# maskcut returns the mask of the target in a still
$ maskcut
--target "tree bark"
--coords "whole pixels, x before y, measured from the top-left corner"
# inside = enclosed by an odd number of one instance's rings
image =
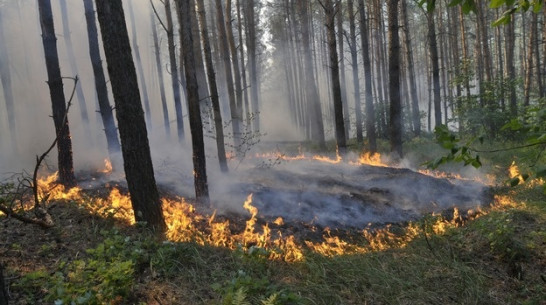
[[[260,128],[260,109],[259,104],[257,58],[257,39],[255,19],[255,9],[254,0],[246,0],[245,13],[246,44],[247,48],[249,68],[250,78],[250,86],[253,118],[254,120],[252,126],[254,132],[259,132]]]
[[[374,152],[377,151],[377,146],[375,122],[375,112],[372,91],[372,68],[370,56],[370,51],[368,35],[369,31],[366,16],[364,0],[358,0],[359,5],[360,21],[361,49],[363,60],[365,91],[365,100],[366,122],[366,133],[370,152]]]
[[[515,39],[514,26],[515,21],[513,17],[511,22],[505,26],[505,38],[506,42],[505,44],[506,52],[505,50],[506,61],[505,59],[507,77],[510,82],[509,84],[510,96],[509,106],[510,112],[513,117],[516,117],[518,112],[517,109],[517,102],[516,87],[513,82],[516,77],[516,73],[514,63]]]
[[[200,111],[199,102],[199,91],[196,70],[192,29],[190,0],[176,0],[179,17],[180,27],[184,66],[187,87],[189,110],[190,129],[192,137],[192,144],[193,154],[192,154],[194,169],[194,182],[196,197],[200,202],[208,202],[209,195],[206,168],[205,150],[203,138],[203,128]]]
[[[399,159],[403,157],[402,142],[402,107],[400,99],[400,53],[399,30],[398,18],[399,0],[388,0],[387,4],[388,20],[388,31],[389,47],[388,51],[389,61],[389,82],[390,104],[390,131],[389,129],[390,136],[391,152],[398,154]]]
[[[60,183],[67,187],[72,187],[76,185],[76,180],[74,174],[72,151],[72,144],[69,125],[67,115],[66,104],[57,49],[56,39],[51,5],[50,0],[38,0],[40,23],[42,31],[42,39],[48,78],[48,84],[52,103],[53,117],[57,139],[58,161],[59,179]]]
[[[362,116],[362,113],[360,95],[360,84],[358,68],[358,55],[357,50],[356,31],[356,27],[354,7],[354,0],[348,0],[347,2],[349,21],[349,34],[350,48],[352,69],[353,87],[353,93],[355,105],[355,117],[356,137],[358,143],[363,143]]]
[[[337,30],[338,41],[339,57],[340,79],[341,90],[343,105],[344,126],[345,130],[345,135],[346,139],[350,139],[350,119],[348,103],[347,96],[346,77],[345,72],[344,33],[343,26],[343,1],[339,0],[337,2],[338,9],[337,7],[338,13],[336,14]]]
[[[96,23],[94,6],[92,0],[83,0],[85,12],[89,45],[89,53],[94,75],[95,87],[97,94],[99,109],[106,137],[108,150],[111,161],[115,163],[115,157],[121,150],[119,140],[112,109],[109,100],[106,81],[101,58],[99,44],[97,27]]]
[[[233,65],[233,70],[235,89],[236,97],[237,117],[240,125],[242,123],[243,111],[243,91],[241,79],[241,72],[239,66],[239,62],[237,50],[237,47],[233,33],[231,11],[231,0],[227,0],[226,2],[224,23],[225,25],[225,31],[227,39],[229,46],[229,52],[230,52]],[[217,11],[221,9],[221,1],[214,0],[219,3],[216,3]],[[218,23],[218,31],[222,33],[220,26]],[[221,11],[216,13],[221,15]],[[217,14],[218,18],[221,17]]]
[[[534,41],[537,35],[536,28],[533,24],[537,22],[537,14],[532,13],[531,30],[528,42],[528,49],[526,69],[524,87],[524,106],[530,106],[530,95],[532,84],[532,79],[534,63],[533,61],[534,49]]]
[[[118,121],[124,164],[124,168],[136,221],[139,222],[143,221],[149,226],[161,232],[165,230],[166,226],[163,217],[159,195],[155,180],[146,127],[135,67],[133,61],[123,8],[121,0],[96,0],[97,12],[112,89],[116,108],[116,116]]]
[[[155,22],[154,13],[150,11],[150,19],[152,27],[152,36],[154,45],[155,57],[156,64],[159,84],[161,102],[162,106],[165,132],[168,138],[170,138],[170,126],[169,117],[164,84],[163,69],[161,61],[161,51]]]
[[[222,172],[227,172],[228,170],[225,147],[223,125],[219,100],[215,70],[214,69],[208,31],[207,26],[205,9],[204,0],[197,0],[198,14],[201,31],[201,36],[203,44],[208,81],[213,111],[213,115],[216,137],[217,150],[220,168]],[[220,10],[219,14],[222,15],[222,11]]]

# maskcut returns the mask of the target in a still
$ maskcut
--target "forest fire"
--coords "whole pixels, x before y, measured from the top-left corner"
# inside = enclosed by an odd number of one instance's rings
[[[201,244],[250,251],[262,248],[269,259],[289,261],[303,260],[307,250],[328,256],[361,253],[404,247],[416,237],[422,236],[427,229],[412,222],[424,214],[431,213],[434,220],[427,224],[434,233],[439,234],[462,223],[462,214],[472,218],[486,199],[468,196],[469,189],[475,187],[468,181],[460,180],[455,184],[405,169],[388,167],[381,159],[380,154],[362,154],[357,161],[344,161],[338,154],[335,159],[325,157],[300,155],[288,157],[279,153],[259,155],[255,158],[273,158],[287,161],[267,170],[250,170],[246,173],[252,178],[252,183],[247,183],[242,180],[234,188],[247,194],[241,209],[237,214],[243,216],[244,221],[218,210],[208,213],[188,202],[183,196],[162,197],[163,214],[167,225],[166,239],[173,242],[195,242]],[[40,188],[50,201],[65,200],[80,202],[85,208],[102,217],[109,217],[131,224],[135,223],[129,195],[109,182],[104,186],[110,190],[108,194],[99,198],[87,195],[88,191],[77,187],[67,190],[55,183],[58,177],[54,174],[40,179]],[[394,230],[390,223],[407,223],[402,230]],[[106,168],[98,172],[106,175],[112,172],[109,163],[105,163]],[[431,196],[423,195],[421,188],[426,188]],[[453,207],[452,214],[439,213]],[[336,172],[342,173],[339,179],[334,177]],[[315,238],[307,238],[311,233]],[[409,188],[417,193],[412,194]],[[450,192],[455,195],[446,196]],[[306,183],[302,189],[301,183]]]

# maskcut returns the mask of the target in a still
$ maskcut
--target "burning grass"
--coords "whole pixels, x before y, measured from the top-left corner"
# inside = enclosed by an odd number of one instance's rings
[[[111,183],[90,189],[72,189],[68,192],[52,184],[55,178],[41,179],[42,188],[48,190],[49,201],[56,203],[52,212],[58,223],[54,233],[40,241],[35,239],[44,233],[34,233],[31,226],[13,228],[13,222],[4,220],[10,230],[0,241],[2,253],[7,254],[10,280],[19,284],[25,278],[26,286],[12,286],[13,294],[22,298],[17,304],[51,302],[58,298],[69,300],[71,296],[59,295],[55,290],[60,284],[65,290],[95,293],[100,289],[102,273],[92,266],[116,267],[126,271],[133,284],[125,290],[114,291],[109,302],[164,304],[197,304],[221,302],[228,305],[240,299],[255,304],[271,299],[280,304],[314,304],[411,303],[417,300],[422,303],[509,303],[540,300],[545,290],[540,284],[546,262],[540,256],[546,246],[539,238],[546,237],[544,211],[537,218],[526,211],[531,205],[524,204],[513,194],[497,194],[491,207],[468,210],[451,209],[414,221],[357,229],[350,227],[323,227],[279,217],[262,216],[263,206],[256,203],[259,193],[249,193],[241,203],[243,214],[224,214],[196,205],[181,197],[167,195],[162,199],[164,216],[168,225],[167,242],[158,242],[145,234],[134,221],[129,199],[123,187]],[[87,286],[81,287],[69,277],[78,274],[90,278]],[[507,219],[517,227],[513,230],[506,229]],[[81,260],[87,268],[80,269],[73,261]],[[388,173],[394,175],[408,172],[398,169]],[[529,290],[523,293],[510,293],[523,287]],[[337,158],[323,163],[338,165]],[[519,270],[525,270],[525,276],[518,280]],[[19,236],[24,236],[25,244],[17,243]],[[115,223],[121,230],[110,230]],[[512,255],[505,249],[511,249],[518,255]],[[291,161],[307,161],[302,157]],[[114,262],[112,266],[100,262]]]

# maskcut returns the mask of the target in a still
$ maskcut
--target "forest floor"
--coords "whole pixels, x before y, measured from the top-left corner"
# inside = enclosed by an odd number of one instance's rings
[[[267,219],[251,216],[217,216],[217,224],[229,218],[229,228],[219,232],[209,232],[213,219],[192,222],[191,229],[195,234],[183,242],[166,241],[155,236],[142,226],[130,224],[127,218],[117,217],[115,209],[97,211],[95,197],[107,198],[109,190],[99,189],[80,198],[55,200],[49,207],[55,222],[54,228],[44,229],[0,215],[0,261],[5,267],[4,275],[11,304],[427,304],[546,304],[546,197],[541,186],[534,182],[511,187],[506,186],[509,156],[491,158],[487,171],[496,177],[496,184],[491,191],[494,196],[492,204],[473,214],[428,214],[417,220],[399,222],[364,232],[348,228],[330,231],[306,225],[270,224],[271,229],[283,229],[274,238],[285,238],[281,243],[256,226],[255,241],[238,243],[223,241],[226,246],[218,246],[203,236],[219,234],[219,239],[230,238],[221,234],[243,235],[252,219],[261,226]],[[424,143],[410,149],[429,151]],[[290,232],[296,238],[287,241]]]

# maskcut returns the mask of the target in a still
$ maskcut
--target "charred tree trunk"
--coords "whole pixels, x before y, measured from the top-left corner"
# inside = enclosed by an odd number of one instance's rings
[[[325,0],[323,6],[325,12],[326,22],[325,24],[327,32],[327,40],[329,56],[329,61],[332,85],[332,90],[334,110],[335,127],[336,143],[338,148],[341,153],[344,153],[346,149],[346,142],[343,112],[343,106],[341,89],[339,63],[336,43],[335,20],[335,16],[338,11],[339,7],[334,7],[333,0]]]
[[[203,202],[208,202],[209,196],[206,168],[205,148],[203,138],[203,126],[200,112],[199,99],[199,91],[196,70],[192,29],[190,0],[176,0],[179,17],[181,38],[183,53],[184,69],[185,71],[188,96],[190,128],[192,139],[194,174],[194,182],[196,198]]]
[[[177,131],[178,139],[180,143],[184,141],[184,126],[182,106],[180,91],[181,90],[176,55],[174,35],[174,29],[172,13],[171,8],[171,0],[164,0],[164,4],[166,17],[167,36],[168,42],[169,60],[171,78],[176,116],[177,126]]]
[[[95,86],[99,106],[99,110],[106,136],[108,150],[112,163],[116,158],[113,157],[118,154],[121,150],[116,126],[111,105],[110,105],[107,88],[106,80],[103,68],[99,45],[98,34],[95,16],[95,12],[92,0],[83,0],[85,12],[89,45],[89,53],[94,74]]]
[[[415,77],[415,72],[413,56],[413,50],[411,40],[411,35],[409,25],[409,20],[407,14],[407,5],[406,1],[402,1],[401,4],[402,5],[401,9],[402,15],[404,36],[405,40],[404,43],[406,46],[406,57],[408,72],[407,70],[409,81],[409,88],[411,99],[411,117],[412,123],[414,130],[415,136],[420,136],[421,132],[421,125],[419,104],[419,100],[417,94],[417,87]]]
[[[96,0],[97,13],[102,35],[102,39],[116,108],[116,116],[118,120],[126,178],[136,222],[144,221],[149,226],[159,231],[164,231],[166,227],[163,217],[160,199],[155,180],[146,127],[139,91],[136,72],[133,61],[123,8],[121,0]]]
[[[391,152],[397,153],[399,158],[403,158],[402,141],[402,106],[400,98],[400,53],[399,30],[398,18],[399,0],[388,0],[387,4],[388,20],[388,31],[389,47],[388,51],[389,61],[389,80],[390,102],[390,131],[389,129],[390,136]]]
[[[305,84],[305,93],[309,111],[308,115],[310,122],[311,139],[319,144],[319,148],[326,148],[324,132],[324,126],[322,118],[322,111],[315,79],[315,72],[313,68],[313,64],[311,50],[311,40],[309,28],[309,17],[308,4],[304,1],[298,2],[301,18],[303,57]]]
[[[213,62],[206,19],[204,0],[197,0],[198,14],[201,30],[201,36],[203,44],[208,81],[213,111],[213,115],[216,137],[217,150],[220,168],[222,172],[227,172],[228,170],[225,148],[223,125],[220,106],[215,72]],[[222,11],[220,10],[219,14],[222,15]]]
[[[131,41],[133,45],[134,55],[135,53],[136,66],[140,80],[140,86],[142,89],[142,97],[144,104],[146,120],[147,126],[152,130],[152,120],[150,102],[146,84],[146,80],[144,74],[140,52],[139,48],[137,31],[136,26],[136,19],[134,15],[133,5],[134,4],[130,3],[128,4],[131,22],[132,32],[132,37]],[[129,2],[136,1],[132,0]]]
[[[351,57],[353,84],[353,90],[355,106],[355,116],[356,136],[358,144],[363,142],[362,117],[362,113],[360,95],[360,83],[358,69],[358,57],[357,50],[356,31],[356,27],[354,7],[354,0],[348,0],[347,4],[348,8],[349,22],[349,36]]]
[[[50,0],[38,0],[39,11],[43,45],[48,78],[48,83],[52,105],[53,117],[57,140],[59,178],[60,182],[67,187],[72,187],[76,185],[76,180],[74,174],[72,151],[72,144],[67,116],[66,102],[63,87],[63,82],[60,69],[52,11]]]
[[[72,75],[77,75],[78,68],[71,38],[66,0],[60,0],[60,4],[63,29],[63,34],[65,45],[67,49],[67,54],[69,63],[71,70]],[[84,94],[82,88],[81,82],[76,83],[76,96],[78,100],[79,104],[81,117],[83,122],[85,126],[86,136],[91,139],[89,128],[89,118],[86,104]]]
[[[365,100],[366,122],[366,132],[369,145],[369,150],[373,152],[377,151],[375,120],[375,112],[372,91],[372,67],[370,57],[370,51],[368,35],[368,28],[365,10],[364,0],[358,0],[359,5],[360,23],[361,44],[365,81]]]
[[[163,70],[161,60],[161,52],[160,45],[158,40],[158,36],[153,12],[152,11],[150,17],[152,28],[152,36],[154,44],[155,58],[158,76],[159,83],[160,95],[162,107],[163,112],[164,126],[167,137],[170,138],[170,126],[168,110],[165,91],[164,83]]]
[[[6,25],[3,21],[3,9],[5,8],[0,8],[0,41],[3,41],[0,44],[0,78],[2,85],[7,114],[9,131],[10,131],[10,137],[12,149],[14,153],[18,153],[17,142],[17,135],[15,107],[14,100],[10,69],[10,63],[8,50],[5,43],[4,32]]]

